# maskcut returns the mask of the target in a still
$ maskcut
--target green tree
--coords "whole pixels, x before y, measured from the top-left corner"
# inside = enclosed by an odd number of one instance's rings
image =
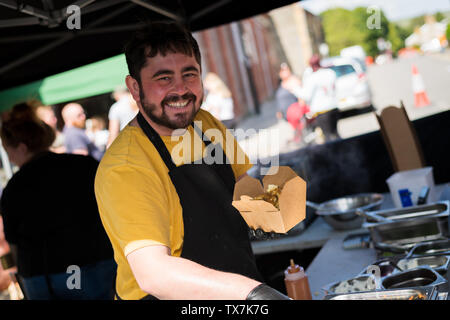
[[[339,55],[340,50],[346,47],[356,45],[362,46],[368,55],[374,56],[378,53],[377,41],[379,37],[387,39],[389,30],[389,22],[382,11],[374,12],[368,12],[366,8],[360,7],[350,11],[342,8],[329,9],[321,14],[322,22],[326,41],[330,49],[330,55]],[[369,25],[368,20],[374,14],[378,15],[376,21],[380,23],[375,26]]]
[[[445,18],[445,17],[442,13],[438,11],[439,12],[436,12],[434,16],[437,22],[439,22]]]
[[[351,12],[352,11],[340,8],[324,11],[321,16],[322,19],[325,38],[330,50],[330,56],[339,55],[340,49],[362,43],[364,40],[364,33],[357,26],[357,22]]]
[[[379,12],[371,12],[364,8],[360,7],[353,10],[353,14],[358,21],[359,21],[358,25],[364,32],[364,42],[362,45],[368,55],[372,56],[376,56],[379,52],[377,44],[377,39],[382,38],[387,39],[389,30],[389,22],[381,9]],[[379,25],[375,26],[375,27],[368,25],[368,20],[374,14],[379,16]]]
[[[446,33],[446,37],[449,42],[450,40],[450,24],[447,25]]]
[[[406,37],[404,39],[403,37],[401,28],[393,22],[389,22],[388,27],[388,34],[387,39],[389,40],[392,45],[392,51],[396,54],[400,49],[404,47],[404,41]]]

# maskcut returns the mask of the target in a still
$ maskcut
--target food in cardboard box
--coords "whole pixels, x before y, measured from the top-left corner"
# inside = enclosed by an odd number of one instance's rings
[[[260,229],[265,232],[286,233],[305,218],[306,212],[306,182],[302,179],[290,168],[286,166],[280,167],[272,167],[261,180],[248,176],[246,176],[236,183],[233,198],[233,206],[237,208],[249,227],[255,230]]]
[[[273,184],[269,184],[264,194],[254,197],[253,200],[263,200],[268,202],[275,206],[278,210],[279,208],[279,196],[281,192],[281,188],[278,186]]]

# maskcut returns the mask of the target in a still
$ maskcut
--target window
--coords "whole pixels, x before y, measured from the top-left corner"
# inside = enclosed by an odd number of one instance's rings
[[[340,65],[338,66],[331,66],[327,67],[333,70],[334,72],[335,70],[336,75],[338,78],[348,74],[355,73],[356,73],[355,69],[350,65]]]

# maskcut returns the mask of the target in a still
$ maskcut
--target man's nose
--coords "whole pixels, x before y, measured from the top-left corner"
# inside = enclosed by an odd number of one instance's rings
[[[180,78],[176,78],[173,84],[172,90],[173,92],[179,94],[177,95],[182,95],[188,91],[189,90],[183,78],[182,77]]]

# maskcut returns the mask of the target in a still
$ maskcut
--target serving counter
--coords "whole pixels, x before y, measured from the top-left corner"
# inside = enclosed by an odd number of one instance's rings
[[[324,298],[325,293],[322,289],[324,286],[333,282],[344,280],[351,278],[360,273],[363,269],[377,260],[375,248],[365,248],[343,249],[343,241],[348,235],[368,232],[365,228],[339,231],[335,230],[324,221],[321,217],[317,217],[314,222],[299,234],[285,237],[273,240],[257,241],[251,242],[255,255],[287,251],[292,250],[299,250],[315,248],[320,248],[320,250],[306,270],[309,280],[313,300],[320,300]],[[388,209],[394,207],[390,194],[384,194],[384,200],[380,209]],[[446,184],[436,186],[436,190],[439,197],[445,188],[449,189],[450,184]]]

